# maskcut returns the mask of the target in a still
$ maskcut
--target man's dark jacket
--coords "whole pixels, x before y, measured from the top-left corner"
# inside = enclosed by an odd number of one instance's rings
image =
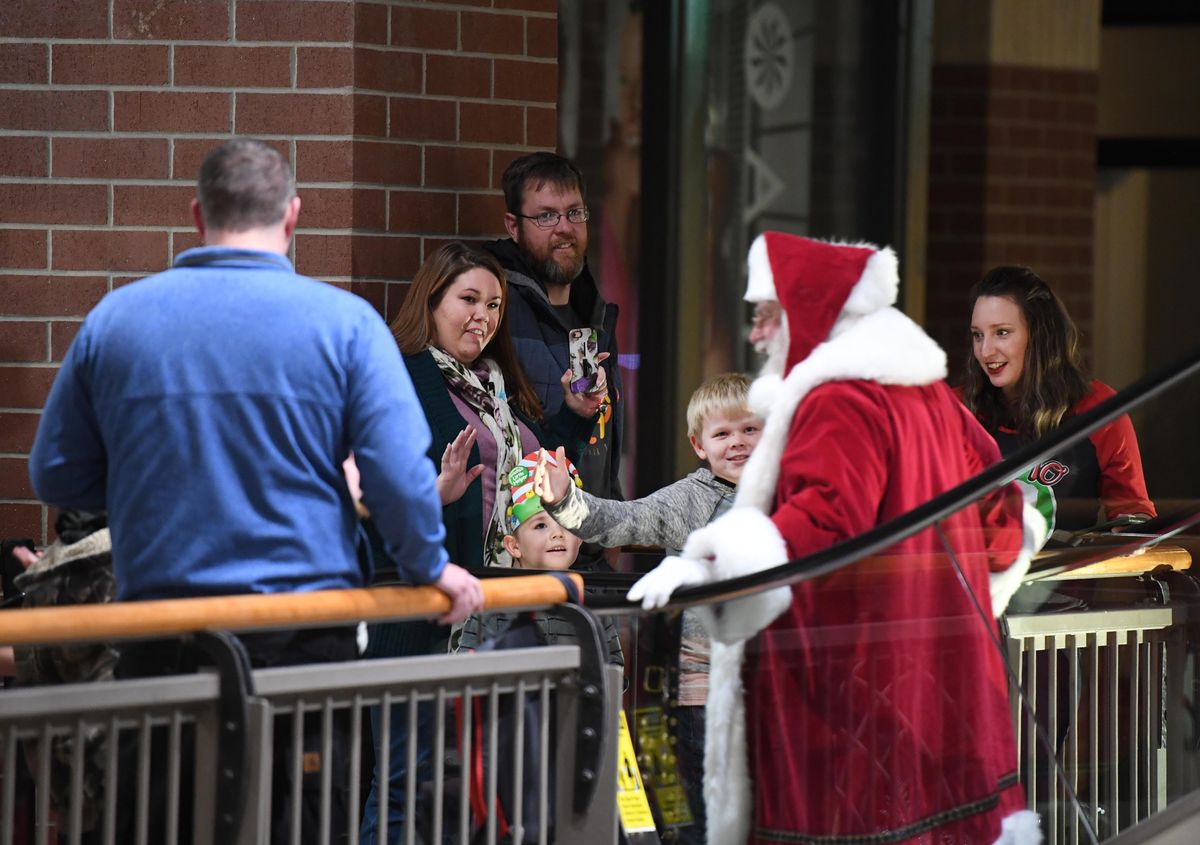
[[[519,360],[548,418],[556,414],[564,401],[560,379],[569,366],[568,333],[571,328],[592,328],[598,331],[598,351],[611,353],[604,365],[612,408],[599,420],[578,467],[585,489],[592,494],[607,498],[622,498],[619,477],[622,419],[621,388],[615,330],[618,310],[616,305],[605,303],[599,293],[597,285],[586,266],[570,287],[570,306],[586,323],[567,326],[549,301],[545,288],[515,243],[510,238],[487,243],[483,247],[495,256],[505,269],[510,292],[507,311],[509,328]]]

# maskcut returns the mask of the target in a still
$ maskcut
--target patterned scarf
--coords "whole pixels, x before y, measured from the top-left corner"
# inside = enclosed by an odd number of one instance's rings
[[[490,516],[485,539],[485,565],[511,567],[513,560],[501,542],[507,531],[507,512],[512,492],[506,482],[507,474],[521,459],[523,453],[519,429],[508,403],[503,376],[498,364],[489,358],[480,358],[487,371],[482,382],[478,374],[438,348],[429,347],[433,358],[451,390],[476,412],[493,437],[497,450],[495,473],[496,488],[493,511]]]

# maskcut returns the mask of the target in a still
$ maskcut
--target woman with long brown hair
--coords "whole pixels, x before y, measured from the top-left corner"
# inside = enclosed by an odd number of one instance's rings
[[[963,391],[964,402],[996,440],[1004,456],[1054,431],[1066,418],[1083,412],[1115,394],[1111,386],[1086,378],[1078,355],[1078,332],[1065,307],[1046,282],[1026,266],[996,266],[971,289],[972,316],[971,321],[972,350]],[[1149,517],[1157,515],[1146,489],[1136,436],[1130,418],[1125,414],[1074,445],[1030,469],[1030,478],[1052,489],[1059,504],[1058,527],[1083,529],[1097,522],[1122,517]],[[1062,507],[1064,500],[1084,500],[1081,508]]]

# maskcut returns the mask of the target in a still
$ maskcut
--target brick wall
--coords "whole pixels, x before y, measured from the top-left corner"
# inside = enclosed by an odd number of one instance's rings
[[[54,373],[86,312],[111,288],[168,266],[171,256],[198,243],[187,211],[203,153],[226,137],[251,134],[277,146],[295,166],[303,206],[293,256],[299,271],[356,291],[390,318],[402,300],[404,287],[426,254],[449,238],[483,239],[502,231],[501,173],[510,160],[526,151],[556,147],[557,51],[556,0],[465,0],[443,3],[300,0],[4,0],[0,28],[0,537],[53,538],[53,513],[34,501],[25,462]]]
[[[950,353],[952,378],[960,377],[968,346],[969,309],[966,299],[970,287],[991,267],[1004,263],[1028,264],[1055,289],[1084,333],[1085,345],[1090,337],[1097,121],[1097,72],[1090,70],[997,65],[941,64],[933,68],[929,185],[927,329]]]

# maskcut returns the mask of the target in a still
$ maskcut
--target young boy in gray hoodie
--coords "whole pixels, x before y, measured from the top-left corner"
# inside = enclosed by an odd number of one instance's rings
[[[583,540],[610,547],[634,544],[662,546],[670,554],[678,554],[690,533],[720,516],[732,506],[740,475],[761,435],[763,421],[748,409],[749,378],[735,372],[711,377],[694,392],[687,407],[688,438],[698,458],[709,465],[639,500],[621,501],[597,498],[572,485],[565,471],[549,462],[545,466],[541,504],[556,522]],[[706,631],[692,612],[684,612],[681,639],[679,697],[679,760],[695,822],[682,841],[705,842],[702,788],[704,733],[704,705],[707,698],[710,645]]]

